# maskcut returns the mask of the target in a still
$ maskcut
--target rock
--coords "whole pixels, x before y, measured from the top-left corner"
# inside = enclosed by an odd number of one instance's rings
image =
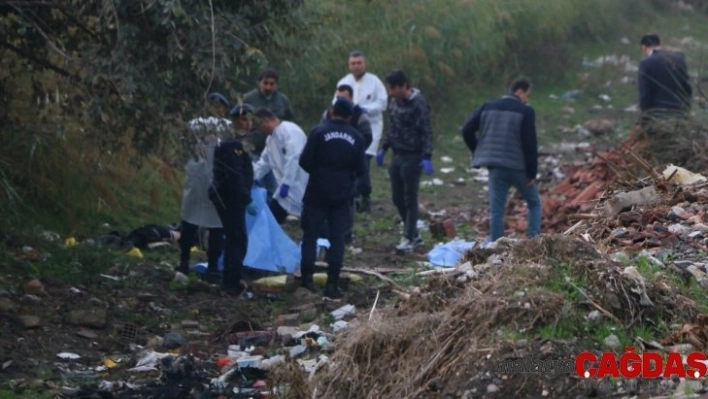
[[[7,315],[12,314],[16,312],[18,307],[17,306],[11,299],[2,297],[0,299],[0,314],[5,314]]]
[[[280,326],[289,326],[294,327],[300,325],[300,313],[294,313],[290,314],[283,314],[278,316],[275,322],[275,325]]]
[[[618,337],[613,334],[605,338],[604,343],[607,347],[613,350],[618,350],[621,346],[621,344]]]
[[[184,328],[197,328],[200,326],[199,322],[191,320],[185,320],[181,321],[181,326]]]
[[[597,136],[605,135],[613,133],[615,129],[615,125],[612,121],[605,119],[592,119],[587,121],[583,124],[583,128],[587,130],[591,134]]]
[[[528,346],[528,340],[526,339],[521,339],[516,342],[516,347],[519,348],[524,348]]]
[[[277,329],[277,334],[280,336],[284,336],[288,335],[293,336],[299,332],[301,331],[298,328],[290,326],[279,326]]]
[[[494,384],[489,384],[487,387],[487,393],[495,393],[499,391],[499,387]]]
[[[82,328],[75,332],[77,336],[89,339],[94,339],[98,338],[98,335],[93,331],[88,329]]]
[[[35,304],[43,302],[42,301],[42,300],[39,296],[26,294],[19,298],[20,302],[27,303]]]
[[[41,320],[36,316],[27,315],[23,315],[18,317],[19,320],[22,325],[25,329],[32,329],[37,328],[41,326]]]
[[[0,298],[10,298],[12,296],[10,292],[4,289],[0,289]]]
[[[188,342],[186,337],[182,334],[178,333],[167,333],[163,338],[162,347],[169,350],[175,349],[179,348],[183,346]]]
[[[602,313],[597,310],[592,310],[586,317],[586,319],[592,323],[596,323],[601,320],[603,316]]]
[[[69,312],[67,316],[67,322],[70,324],[85,327],[101,329],[105,328],[107,323],[107,318],[106,311],[102,309],[88,309],[86,310],[78,310]]]
[[[24,290],[25,294],[29,295],[42,296],[47,295],[45,288],[39,280],[35,279],[30,281],[24,286]]]
[[[185,285],[189,283],[189,281],[188,277],[184,274],[180,272],[176,272],[174,278],[173,282],[174,281],[178,283],[185,284]]]

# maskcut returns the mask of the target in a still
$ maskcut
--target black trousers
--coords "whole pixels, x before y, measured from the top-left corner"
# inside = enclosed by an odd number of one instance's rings
[[[268,205],[270,210],[278,224],[282,224],[287,218],[289,214],[280,204],[276,199],[271,199]]]
[[[189,264],[191,252],[191,248],[199,241],[198,226],[183,220],[181,224],[181,233],[179,242],[180,246],[180,271],[185,272],[189,272]],[[208,272],[218,273],[218,269],[217,264],[223,250],[224,243],[223,232],[223,228],[208,228],[209,235],[207,252],[208,260]]]
[[[320,205],[316,206],[305,204],[301,220],[301,226],[303,230],[301,272],[303,276],[311,276],[314,272],[314,266],[316,258],[317,240],[322,227],[325,221],[329,227],[329,235],[330,247],[327,252],[328,274],[328,284],[337,285],[343,263],[345,243],[345,236],[350,229],[352,218],[352,211],[351,200],[332,205]]]
[[[398,211],[400,217],[404,224],[404,237],[413,240],[418,236],[417,223],[419,214],[418,201],[419,184],[421,173],[421,166],[422,156],[415,154],[405,154],[407,155],[394,154],[389,170],[392,193],[392,200]]]
[[[345,245],[351,245],[353,242],[353,232],[355,209],[355,205],[354,201],[350,201],[351,210],[350,215],[351,219],[346,232],[344,238]],[[320,229],[318,236],[325,239],[330,240],[330,233],[329,222],[325,219]]]
[[[224,207],[221,203],[217,203],[215,206],[223,225],[223,231],[225,238],[224,263],[223,284],[225,288],[237,288],[240,283],[243,264],[246,255],[248,243],[248,239],[246,226],[245,207]]]
[[[370,173],[370,167],[371,159],[374,157],[370,155],[366,155],[366,165],[367,169],[365,175],[357,179],[357,190],[360,196],[366,198],[370,197],[372,191]]]

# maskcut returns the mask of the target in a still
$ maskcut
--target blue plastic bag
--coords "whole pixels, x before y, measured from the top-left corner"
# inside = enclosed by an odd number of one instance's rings
[[[427,256],[428,261],[434,266],[439,267],[453,267],[457,265],[465,252],[472,249],[475,245],[474,241],[467,242],[460,240],[454,240],[443,244],[439,244],[430,251]]]
[[[244,266],[255,269],[279,273],[285,273],[292,274],[299,266],[301,258],[300,248],[282,229],[275,219],[266,203],[266,188],[254,187],[251,194],[252,198],[258,209],[257,215],[246,214],[246,225],[248,237],[248,245],[247,252],[244,262]],[[204,274],[207,268],[207,263],[193,265],[192,270],[197,273]],[[218,270],[223,272],[223,253],[218,263]]]

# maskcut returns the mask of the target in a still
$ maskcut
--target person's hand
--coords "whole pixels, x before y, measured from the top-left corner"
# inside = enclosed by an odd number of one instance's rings
[[[432,166],[432,161],[428,159],[424,159],[421,163],[420,165],[423,169],[426,175],[430,176],[434,173],[433,164]]]
[[[383,166],[383,161],[387,150],[381,149],[377,152],[376,157],[376,163],[379,167]]]
[[[256,204],[252,201],[247,207],[246,210],[249,215],[255,216],[258,212],[258,208]]]
[[[281,198],[285,198],[288,196],[289,190],[289,185],[285,184],[282,184],[280,187],[279,191],[279,195]]]

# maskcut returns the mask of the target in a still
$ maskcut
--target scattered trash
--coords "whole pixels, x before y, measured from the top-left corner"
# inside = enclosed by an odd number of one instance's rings
[[[74,237],[70,237],[66,239],[65,238],[64,245],[68,248],[77,245],[77,241]]]
[[[453,161],[453,159],[451,157],[447,156],[443,156],[440,158],[443,163],[452,163]]]
[[[81,356],[77,354],[68,352],[62,352],[56,355],[58,357],[65,360],[75,360],[81,358]]]
[[[446,174],[452,173],[455,169],[454,167],[449,167],[451,168],[441,168],[440,171],[441,173]]]
[[[457,265],[464,254],[475,246],[475,241],[466,242],[462,240],[454,240],[446,243],[437,245],[428,253],[427,258],[430,263],[434,266],[443,267],[453,267]]]
[[[356,309],[354,305],[345,305],[331,312],[331,314],[336,321],[342,320],[344,318],[348,316],[354,315],[356,313]]]
[[[141,250],[139,248],[135,247],[131,248],[126,254],[128,256],[137,258],[141,259],[144,258],[144,257]]]
[[[663,177],[667,180],[673,183],[681,185],[689,185],[694,184],[700,182],[704,182],[708,179],[706,177],[700,174],[689,171],[684,168],[670,164],[666,168],[662,173]]]

